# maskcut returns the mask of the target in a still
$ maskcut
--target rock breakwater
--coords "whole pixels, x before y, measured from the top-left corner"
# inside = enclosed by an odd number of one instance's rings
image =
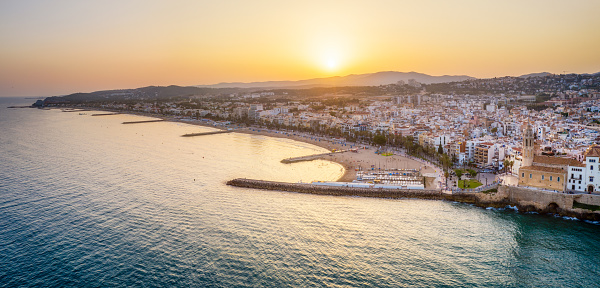
[[[351,187],[337,186],[314,185],[307,183],[292,183],[239,178],[228,181],[226,184],[231,186],[256,189],[283,191],[320,195],[341,196],[352,196],[395,199],[408,198],[432,200],[444,200],[472,204],[479,207],[488,207],[503,208],[509,206],[517,208],[521,212],[536,212],[542,214],[549,213],[562,216],[573,217],[584,220],[600,221],[600,211],[594,211],[577,208],[573,208],[573,195],[558,193],[551,193],[506,186],[499,187],[498,193],[458,193],[450,194],[444,193],[440,190],[419,190]],[[580,199],[585,201],[587,205],[596,200]]]
[[[290,183],[238,178],[228,181],[227,185],[239,187],[268,190],[273,190],[294,192],[321,195],[342,196],[354,196],[384,198],[413,198],[435,200],[445,200],[447,196],[452,196],[447,194],[443,194],[440,190],[420,190],[373,188],[364,188],[337,186],[314,185],[306,183]]]

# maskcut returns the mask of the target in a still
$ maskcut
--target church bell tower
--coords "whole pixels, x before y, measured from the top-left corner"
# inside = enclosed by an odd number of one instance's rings
[[[527,126],[524,131],[523,136],[522,159],[522,167],[528,166],[532,166],[533,162],[534,154],[534,135],[533,130],[530,124],[528,122]]]

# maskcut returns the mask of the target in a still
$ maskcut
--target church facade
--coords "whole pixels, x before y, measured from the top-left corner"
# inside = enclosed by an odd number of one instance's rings
[[[563,192],[587,192],[591,193],[600,191],[600,167],[598,166],[600,158],[600,145],[593,145],[588,148],[585,153],[584,164],[574,159],[557,157],[541,156],[535,155],[534,144],[534,134],[530,125],[527,125],[524,132],[522,153],[523,157],[523,163],[519,171],[519,178],[518,185],[521,186],[538,188]]]

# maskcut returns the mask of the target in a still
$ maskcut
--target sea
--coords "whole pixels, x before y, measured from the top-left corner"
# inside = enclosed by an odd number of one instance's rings
[[[130,115],[91,116],[98,111],[64,112],[58,109],[7,109],[12,105],[30,105],[35,99],[0,98],[0,287],[600,287],[600,224],[575,219],[517,212],[513,209],[485,209],[454,202],[408,199],[384,199],[325,196],[230,187],[225,184],[229,179],[246,178],[293,182],[337,179],[345,172],[339,164],[323,161],[282,164],[280,160],[290,157],[325,152],[323,148],[287,139],[237,133],[192,137],[179,137],[185,133],[207,132],[215,129],[178,122],[162,122],[125,125],[121,122],[148,120],[152,118]]]

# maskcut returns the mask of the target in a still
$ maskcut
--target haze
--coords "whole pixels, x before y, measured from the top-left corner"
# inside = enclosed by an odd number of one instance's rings
[[[413,71],[434,75],[466,75],[482,78],[547,71],[553,73],[594,73],[600,71],[600,1],[539,1],[206,1],[0,1],[0,96],[28,96],[57,95],[106,89],[131,88],[152,85],[196,85],[238,81],[242,82],[302,79],[383,71]]]

